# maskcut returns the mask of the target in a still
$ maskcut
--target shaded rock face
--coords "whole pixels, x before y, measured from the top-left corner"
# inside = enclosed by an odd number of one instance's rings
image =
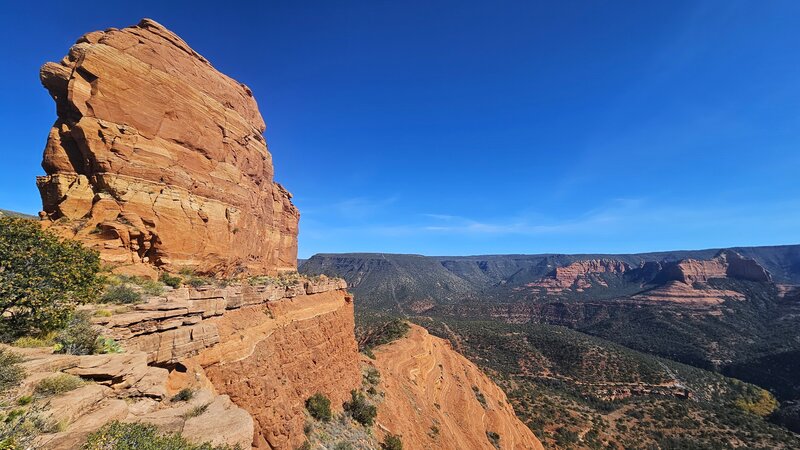
[[[61,62],[44,64],[39,75],[55,101],[58,118],[50,132],[41,165],[48,175],[36,179],[43,201],[42,217],[61,233],[99,250],[105,262],[131,267],[153,265],[169,270],[184,267],[227,275],[240,273],[263,274],[296,268],[298,212],[290,201],[291,195],[273,180],[273,163],[264,138],[265,125],[250,89],[214,69],[210,63],[174,34],[153,20],[143,19],[137,26],[89,33],[80,38]]]

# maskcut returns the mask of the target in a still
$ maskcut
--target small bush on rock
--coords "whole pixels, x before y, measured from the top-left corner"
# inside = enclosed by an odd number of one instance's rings
[[[143,279],[139,284],[145,294],[152,296],[159,296],[163,295],[164,291],[164,285],[160,282],[149,279]]]
[[[99,333],[92,325],[86,312],[82,312],[74,315],[65,328],[55,337],[56,348],[56,352],[77,355],[88,355],[96,352]]]
[[[355,390],[351,390],[351,401],[343,403],[344,409],[349,412],[352,418],[364,426],[372,426],[377,413],[377,407],[371,404],[361,392]]]
[[[42,433],[58,431],[58,427],[53,425],[52,421],[46,420],[41,407],[34,404],[30,408],[13,410],[4,420],[0,421],[0,449],[5,450],[18,450],[36,448],[33,444],[36,437]]]
[[[380,373],[377,369],[373,367],[369,367],[366,371],[363,376],[366,383],[372,386],[378,385],[380,381]]]
[[[160,276],[159,275],[159,280],[166,285],[176,289],[180,287],[182,282],[182,278],[177,276],[173,276],[166,272],[162,272]]]
[[[46,397],[58,395],[76,389],[84,384],[84,381],[80,378],[76,376],[64,373],[59,374],[42,380],[35,386],[34,393],[42,397]]]
[[[206,412],[210,404],[211,403],[207,403],[200,405],[196,406],[183,415],[185,419],[188,419],[200,416]]]
[[[56,333],[52,332],[41,336],[24,336],[17,339],[12,343],[13,346],[23,348],[32,348],[49,347],[54,344],[54,340]]]
[[[492,444],[495,448],[500,449],[500,435],[497,433],[493,431],[487,431],[486,433],[487,437]]]
[[[324,395],[320,393],[317,393],[306,400],[306,408],[315,419],[327,422],[331,420],[332,416],[331,407],[330,409],[331,404],[330,400]]]
[[[234,450],[229,446],[214,446],[208,443],[200,444],[193,444],[189,442],[179,434],[159,434],[157,428],[153,425],[138,423],[123,423],[114,420],[90,435],[81,450]]]
[[[111,338],[100,336],[95,341],[94,353],[103,354],[121,353],[124,351],[121,347],[118,342]]]
[[[60,328],[68,321],[76,305],[96,300],[99,289],[99,276],[100,264],[97,252],[86,249],[78,242],[61,239],[51,232],[43,230],[37,221],[5,216],[0,218],[0,331],[7,336],[36,335]]]
[[[129,304],[140,302],[142,299],[141,293],[135,290],[130,286],[126,284],[121,284],[119,285],[109,286],[101,297],[100,301],[104,303]]]
[[[2,392],[16,386],[21,382],[25,375],[24,369],[19,364],[23,361],[21,356],[5,349],[0,348],[0,392]]]
[[[191,400],[194,395],[194,390],[187,388],[183,388],[174,396],[171,399],[172,402],[187,401]]]
[[[381,444],[381,450],[402,450],[403,448],[402,442],[400,436],[392,434],[387,434]]]

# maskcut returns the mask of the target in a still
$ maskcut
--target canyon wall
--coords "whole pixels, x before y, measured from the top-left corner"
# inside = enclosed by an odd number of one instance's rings
[[[295,269],[299,213],[291,202],[291,195],[273,180],[272,158],[263,135],[265,125],[250,89],[214,69],[211,64],[171,31],[146,18],[133,27],[92,32],[81,37],[60,62],[44,64],[39,78],[55,100],[58,117],[50,132],[41,164],[47,175],[36,179],[44,203],[40,216],[57,231],[100,251],[103,261],[119,266],[126,272],[153,275],[152,266],[174,271],[187,266],[200,272],[226,275],[263,274]]]
[[[343,280],[324,279],[298,282],[286,286],[274,285],[253,286],[246,284],[221,288],[179,289],[135,307],[133,311],[96,320],[106,335],[116,338],[127,350],[144,352],[150,365],[170,367],[169,381],[174,391],[183,387],[207,387],[216,393],[228,396],[235,405],[247,411],[255,422],[254,447],[261,449],[292,449],[304,443],[304,401],[317,392],[327,395],[335,406],[349,398],[349,391],[360,384],[360,369],[355,339],[352,298],[345,292]]]

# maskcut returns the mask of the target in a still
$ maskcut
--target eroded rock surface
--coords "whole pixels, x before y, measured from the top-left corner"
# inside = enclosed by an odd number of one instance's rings
[[[214,69],[211,64],[173,33],[152,20],[144,19],[136,26],[89,33],[80,38],[61,62],[44,64],[39,77],[56,102],[58,118],[49,135],[42,163],[47,175],[37,179],[43,202],[42,217],[62,234],[78,239],[101,252],[104,261],[127,267],[127,273],[147,274],[148,264],[171,270],[187,266],[203,272],[230,275],[246,272],[254,274],[271,273],[296,267],[298,211],[290,201],[291,195],[273,180],[272,159],[263,136],[265,125],[250,89]]]
[[[252,417],[255,426],[250,430],[253,447],[263,449],[294,449],[304,442],[304,401],[317,392],[324,393],[338,410],[360,379],[357,345],[355,341],[352,297],[346,293],[344,280],[322,277],[311,280],[299,279],[292,283],[255,285],[241,284],[219,287],[182,288],[166,292],[164,296],[154,297],[124,313],[94,319],[106,335],[114,338],[146,363],[175,368],[169,373],[169,388],[171,392],[187,386],[223,394]],[[181,430],[199,431],[205,428],[202,423],[187,421]],[[161,428],[175,426],[169,412],[166,417],[158,416]],[[146,390],[148,383],[140,383],[131,389]],[[108,366],[98,357],[98,366]],[[114,372],[114,368],[104,368],[105,372]]]
[[[475,365],[452,349],[449,342],[431,335],[423,328],[413,324],[407,336],[376,350],[374,365],[378,368],[381,378],[380,387],[385,393],[385,398],[378,409],[377,424],[382,433],[401,434],[405,449],[483,449],[487,450],[504,449],[542,449],[541,443],[526,425],[518,419],[504,392]],[[497,448],[490,438],[494,432],[497,437]]]
[[[529,287],[542,289],[548,294],[558,294],[568,289],[580,292],[597,285],[607,287],[607,283],[601,278],[596,276],[597,274],[606,273],[619,275],[623,274],[630,269],[629,265],[621,261],[610,259],[592,259],[575,262],[563,267],[557,267],[546,277],[536,282],[526,285]]]

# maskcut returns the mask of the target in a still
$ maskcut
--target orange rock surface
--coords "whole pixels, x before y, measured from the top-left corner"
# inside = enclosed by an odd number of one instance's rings
[[[551,274],[537,282],[528,284],[528,287],[542,288],[549,294],[556,294],[568,289],[572,289],[579,292],[596,284],[603,286],[607,285],[605,281],[599,278],[592,277],[593,274],[602,273],[623,273],[630,269],[626,263],[611,259],[594,259],[590,260],[577,261],[564,267],[556,267]]]
[[[343,280],[320,277],[313,280],[298,279],[290,283],[261,285],[237,284],[220,287],[186,287],[166,291],[163,296],[150,297],[146,302],[132,306],[130,311],[108,317],[96,317],[93,322],[102,327],[103,334],[114,338],[129,352],[141,352],[142,362],[169,368],[168,387],[171,395],[183,388],[204,389],[229,399],[252,417],[249,435],[255,449],[294,449],[304,442],[305,400],[318,392],[326,395],[338,409],[360,383],[361,372],[355,335],[352,298],[345,290]]]
[[[516,416],[504,392],[476,366],[451,348],[450,342],[430,335],[424,328],[412,324],[407,336],[375,350],[376,360],[372,362],[381,373],[380,389],[385,391],[385,399],[378,407],[377,425],[381,433],[401,434],[404,447],[410,449],[437,449],[446,450],[481,449],[492,450],[496,449],[486,434],[492,431],[500,436],[499,443],[501,449],[542,449],[542,445],[533,433]]]
[[[327,396],[334,407],[340,409],[343,402],[348,399],[350,390],[358,386],[361,378],[357,347],[354,336],[354,320],[352,303],[346,300],[343,290],[301,296],[269,304],[269,310],[255,306],[245,307],[211,320],[219,329],[220,343],[200,354],[188,363],[198,362],[202,367],[218,393],[228,395],[236,405],[248,411],[256,422],[255,447],[261,449],[295,449],[305,441],[303,429],[305,423],[304,404],[306,399],[318,392]]]
[[[61,62],[44,64],[39,75],[55,101],[58,116],[47,141],[42,164],[47,175],[37,179],[43,202],[42,216],[58,231],[98,249],[106,262],[129,267],[128,273],[146,274],[150,264],[170,270],[188,266],[203,272],[232,275],[244,272],[258,274],[295,269],[299,212],[290,202],[291,195],[273,180],[272,159],[263,136],[265,125],[249,88],[217,71],[210,63],[169,30],[147,18],[135,26],[88,33],[80,38]]]

